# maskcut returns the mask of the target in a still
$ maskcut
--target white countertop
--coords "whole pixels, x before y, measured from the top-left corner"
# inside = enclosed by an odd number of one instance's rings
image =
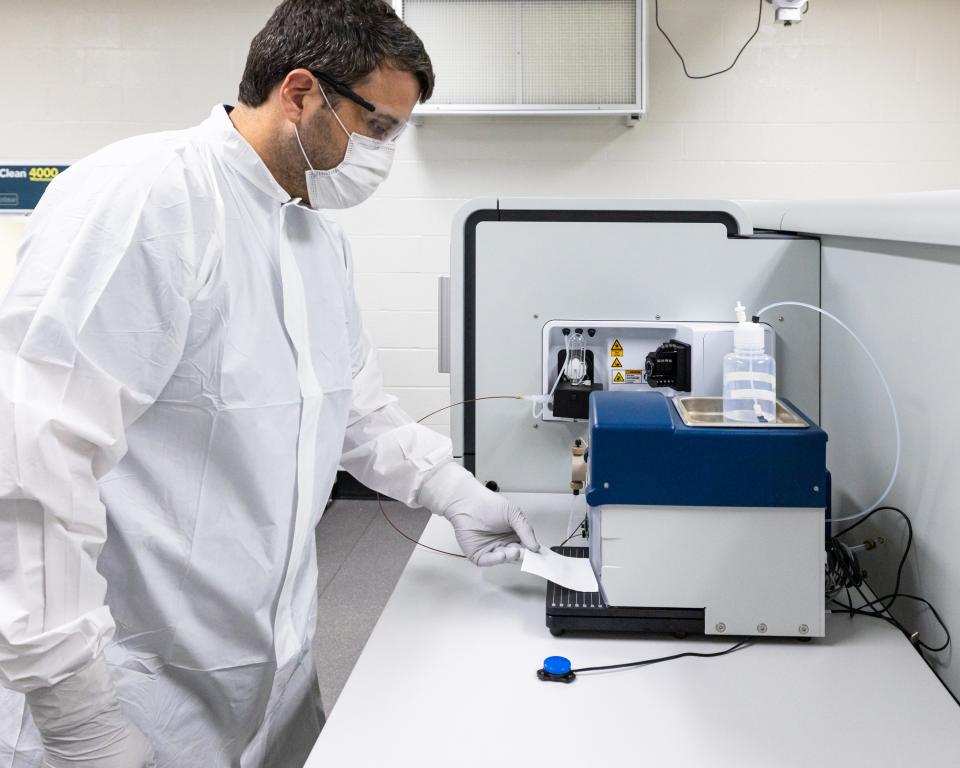
[[[755,228],[818,235],[863,238],[953,246],[960,246],[960,190],[937,191],[869,196],[847,198],[785,201],[748,200],[738,201],[751,217]]]
[[[501,765],[568,766],[668,765],[677,768],[828,766],[955,766],[960,754],[960,709],[900,633],[881,620],[828,616],[828,637],[810,642],[767,640],[725,657],[707,659],[688,658],[646,668],[579,676],[573,684],[543,683],[534,676],[546,655],[567,655],[575,667],[623,662],[688,650],[715,651],[729,646],[732,640],[715,638],[552,637],[544,625],[545,582],[509,566],[480,570],[463,561],[419,549],[412,556],[308,761],[309,768],[410,765],[428,768]],[[570,513],[570,496],[516,495],[544,544],[559,544]],[[458,551],[449,524],[434,517],[420,539],[427,544]]]

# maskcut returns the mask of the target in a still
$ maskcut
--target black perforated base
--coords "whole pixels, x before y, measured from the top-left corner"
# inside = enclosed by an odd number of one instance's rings
[[[560,635],[569,632],[586,632],[655,633],[681,635],[704,634],[704,613],[703,609],[668,608],[612,607],[607,605],[599,592],[589,593],[577,592],[548,581],[546,595],[546,625],[553,635]],[[590,551],[585,547],[553,547],[553,552],[572,557],[588,557]]]

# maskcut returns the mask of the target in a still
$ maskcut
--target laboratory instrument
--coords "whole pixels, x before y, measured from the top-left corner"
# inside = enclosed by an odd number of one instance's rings
[[[458,213],[451,232],[451,275],[440,282],[440,369],[450,373],[450,403],[458,403],[489,395],[536,395],[543,399],[522,409],[507,401],[467,404],[449,414],[455,456],[479,478],[505,492],[569,492],[570,447],[575,438],[587,439],[588,396],[594,391],[653,391],[700,396],[721,396],[723,356],[732,351],[736,321],[731,309],[738,299],[751,311],[785,299],[820,304],[820,244],[815,238],[756,232],[740,205],[720,200],[553,200],[500,198],[472,200]],[[785,307],[762,315],[765,351],[777,361],[777,392],[816,422],[820,417],[820,318],[799,307]],[[564,371],[565,347],[580,329],[583,343],[584,377],[578,384]]]
[[[590,559],[601,589],[598,593],[579,593],[547,585],[546,624],[556,635],[567,630],[594,631],[663,632],[740,636],[822,637],[824,630],[824,576],[826,523],[829,517],[829,477],[826,467],[826,433],[788,401],[777,401],[777,419],[754,423],[724,421],[721,398],[622,392],[597,392],[591,396],[587,453],[588,547],[564,547],[562,554]]]

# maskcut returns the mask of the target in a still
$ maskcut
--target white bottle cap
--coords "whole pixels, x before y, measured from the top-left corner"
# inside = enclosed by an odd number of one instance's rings
[[[739,322],[734,332],[734,348],[736,351],[759,352],[763,352],[765,347],[764,330],[760,324],[748,321]]]

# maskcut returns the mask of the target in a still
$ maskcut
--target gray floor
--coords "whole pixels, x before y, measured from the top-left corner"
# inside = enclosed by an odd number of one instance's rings
[[[318,598],[318,623],[314,654],[325,712],[329,716],[414,547],[389,526],[382,516],[376,501],[356,501],[338,500],[327,509],[317,529],[317,543],[319,567]],[[384,502],[385,511],[399,528],[414,538],[419,538],[430,514],[422,509],[412,510],[397,502]]]

